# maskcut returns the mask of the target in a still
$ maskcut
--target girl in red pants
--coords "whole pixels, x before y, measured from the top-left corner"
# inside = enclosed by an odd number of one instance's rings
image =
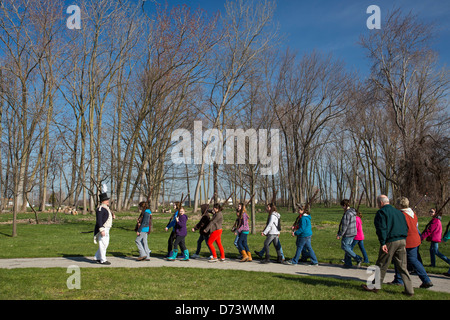
[[[220,251],[220,261],[225,261],[225,256],[223,247],[221,243],[222,227],[223,218],[222,209],[219,204],[215,204],[213,208],[213,216],[210,222],[206,228],[205,227],[205,232],[210,232],[210,235],[207,244],[212,253],[213,257],[209,262],[218,262],[216,251],[213,244],[215,241]]]

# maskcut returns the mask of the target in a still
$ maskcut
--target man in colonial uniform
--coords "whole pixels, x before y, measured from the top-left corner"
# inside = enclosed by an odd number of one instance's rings
[[[98,242],[99,248],[95,255],[95,260],[101,264],[108,265],[112,263],[106,260],[106,251],[109,244],[109,231],[112,226],[112,222],[115,216],[111,211],[109,207],[109,198],[105,191],[99,195],[101,205],[96,209],[96,223],[94,233],[94,243]]]

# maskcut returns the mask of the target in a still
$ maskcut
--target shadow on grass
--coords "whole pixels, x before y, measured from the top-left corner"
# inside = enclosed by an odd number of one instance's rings
[[[338,278],[329,275],[325,275],[315,274],[314,277],[309,276],[305,276],[283,275],[280,274],[275,277],[285,280],[293,281],[301,283],[301,284],[317,286],[336,287],[344,288],[346,287],[354,289],[358,285],[357,282],[360,284],[365,284],[359,279],[354,278],[350,279]]]
[[[404,287],[390,286],[385,284],[380,292],[377,293],[367,292],[361,287],[365,282],[358,278],[325,274],[314,274],[314,276],[307,276],[283,275],[279,274],[274,276],[283,280],[296,282],[304,285],[317,286],[325,286],[329,288],[333,287],[342,289],[349,290],[349,293],[357,291],[361,292],[361,297],[358,293],[357,299],[382,300],[388,300],[393,298],[397,299],[401,299],[405,298],[400,294]],[[297,272],[299,274],[303,273]]]

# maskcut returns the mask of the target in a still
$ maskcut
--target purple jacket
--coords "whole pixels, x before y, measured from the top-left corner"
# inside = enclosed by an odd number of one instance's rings
[[[422,241],[426,238],[427,241],[436,242],[441,242],[442,232],[442,225],[441,223],[440,218],[433,218],[432,219],[427,229],[423,231],[421,235],[421,239]]]
[[[249,230],[249,226],[248,222],[249,218],[248,214],[245,212],[243,212],[242,222],[238,230],[236,231],[239,233],[244,232],[248,232]]]
[[[178,236],[186,236],[187,234],[187,222],[188,218],[186,214],[185,214],[178,216],[179,221],[177,222],[175,226],[176,234]]]

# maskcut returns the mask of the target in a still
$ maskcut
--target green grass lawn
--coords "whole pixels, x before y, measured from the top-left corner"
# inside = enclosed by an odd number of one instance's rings
[[[37,268],[27,269],[0,269],[0,277],[2,284],[0,295],[1,300],[15,299],[52,300],[96,300],[100,299],[119,300],[234,300],[238,299],[251,300],[409,300],[450,300],[450,294],[439,293],[423,289],[416,289],[413,297],[407,297],[401,294],[403,287],[385,285],[381,291],[375,294],[361,290],[361,281],[342,280],[326,277],[310,277],[271,273],[230,270],[162,267],[160,268],[84,268],[81,272],[81,288],[69,290],[66,284],[68,276],[64,268],[41,269]]]
[[[404,299],[400,293],[404,288],[386,286],[377,295],[364,293],[359,287],[361,282],[318,277],[306,277],[256,272],[168,268],[151,268],[133,269],[119,268],[97,269],[82,269],[82,290],[69,290],[66,285],[67,275],[65,268],[0,270],[0,299],[99,299],[104,297],[106,291],[107,299],[234,299],[238,291],[242,299],[377,299]],[[94,229],[95,216],[70,216],[58,214],[57,223],[46,223],[51,214],[39,213],[40,220],[46,222],[38,225],[27,223],[28,219],[34,220],[34,213],[20,213],[18,219],[25,222],[18,224],[18,237],[10,237],[12,226],[7,222],[12,219],[11,214],[0,214],[0,258],[82,256],[93,256],[98,248],[92,241],[93,233],[84,233]],[[340,264],[344,254],[340,247],[340,241],[335,237],[342,214],[340,207],[326,208],[315,206],[312,212],[313,233],[312,244],[319,262]],[[107,254],[114,256],[139,256],[134,242],[136,235],[133,230],[138,213],[133,210],[126,213],[118,213],[111,232],[111,239]],[[154,213],[154,231],[149,236],[149,246],[154,257],[166,255],[168,234],[163,230],[169,219],[169,214]],[[372,220],[377,209],[362,208],[366,250],[372,265],[376,260],[379,247]],[[291,237],[289,230],[297,215],[281,209],[283,230],[280,236],[285,256],[290,259],[295,253],[295,238]],[[227,258],[235,258],[239,253],[233,244],[235,236],[230,230],[235,218],[233,210],[227,210],[225,214],[222,240]],[[259,212],[256,217],[256,234],[250,234],[248,240],[250,251],[262,248],[264,239],[260,234],[268,215],[264,212]],[[448,265],[437,257],[437,267],[429,267],[429,245],[425,241],[421,247],[421,254],[428,273],[442,273],[448,271]],[[449,299],[450,295],[417,289],[414,299]],[[186,245],[191,252],[195,251],[198,234],[190,232],[186,238]],[[188,211],[188,229],[196,224],[200,217]],[[439,249],[444,254],[450,257],[450,244],[442,243]],[[420,218],[419,224],[421,231],[430,218]],[[208,251],[204,243],[201,255],[208,256]],[[448,223],[449,217],[443,217],[443,226]],[[275,259],[275,250],[271,250],[271,257]],[[281,290],[266,290],[267,286]]]

